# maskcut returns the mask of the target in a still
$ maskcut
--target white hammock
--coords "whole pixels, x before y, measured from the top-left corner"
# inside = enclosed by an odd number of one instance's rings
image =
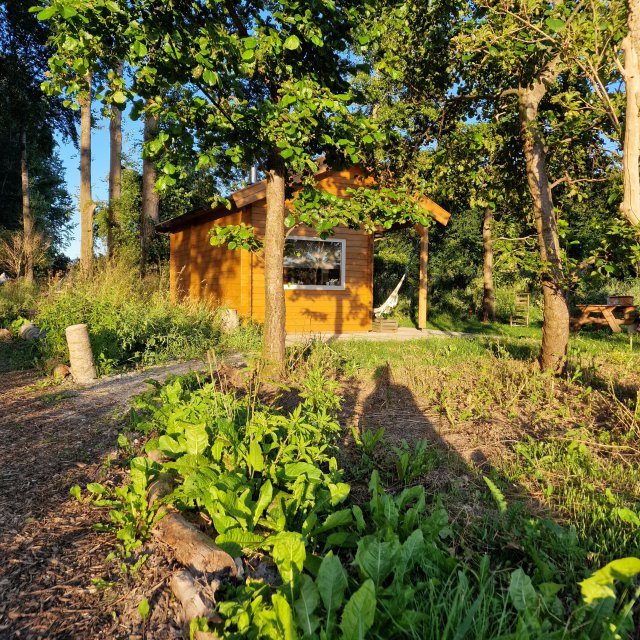
[[[406,273],[405,273],[396,287],[383,304],[378,307],[373,309],[374,316],[377,318],[382,316],[388,313],[397,306],[399,298],[399,291],[406,277]]]

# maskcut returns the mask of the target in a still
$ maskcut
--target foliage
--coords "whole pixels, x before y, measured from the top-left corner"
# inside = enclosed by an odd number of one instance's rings
[[[62,106],[58,98],[46,98],[40,87],[51,51],[47,47],[48,29],[28,12],[28,4],[13,0],[3,0],[0,4],[0,180],[2,184],[3,205],[0,211],[0,229],[15,230],[22,225],[22,200],[20,138],[24,130],[26,136],[31,210],[38,230],[52,245],[46,263],[51,263],[69,241],[71,204],[64,181],[61,163],[56,151],[55,132],[61,133],[66,137],[75,138],[73,118]]]
[[[141,281],[135,267],[123,260],[116,262],[106,262],[99,266],[93,276],[85,277],[78,271],[72,271],[61,281],[53,284],[39,304],[36,322],[47,334],[42,347],[47,357],[67,361],[65,328],[73,324],[87,323],[93,350],[100,374],[108,373],[120,367],[137,364],[148,365],[168,359],[198,357],[218,343],[220,334],[219,324],[214,313],[202,304],[172,304],[167,298],[164,285],[154,285],[151,280]]]
[[[210,518],[217,533],[216,542],[235,554],[270,558],[281,579],[273,584],[248,576],[242,583],[225,583],[219,593],[217,613],[223,620],[210,628],[222,637],[289,638],[442,637],[477,638],[502,637],[621,638],[633,625],[631,613],[636,596],[627,590],[617,594],[612,587],[614,579],[628,580],[634,575],[636,559],[619,560],[589,577],[582,567],[583,557],[576,545],[574,532],[549,521],[528,517],[510,506],[496,481],[485,479],[499,509],[489,516],[493,524],[477,523],[494,542],[488,548],[451,521],[441,499],[428,494],[423,486],[414,484],[420,474],[409,470],[421,460],[422,473],[429,470],[426,442],[407,455],[406,447],[396,449],[396,471],[404,486],[395,494],[383,488],[384,468],[371,470],[368,502],[353,501],[335,457],[340,428],[335,415],[340,405],[335,382],[329,382],[314,368],[298,384],[299,403],[286,411],[261,402],[259,372],[246,371],[247,386],[243,394],[192,375],[158,385],[136,400],[129,429],[149,437],[143,449],[162,451],[166,462],[152,463],[141,457],[132,458],[132,474],[140,472],[124,492],[134,491],[160,473],[171,473],[178,486],[166,500],[182,510],[203,512]],[[128,546],[122,553],[134,552],[148,533],[144,508],[120,502],[111,517]],[[384,435],[381,431],[371,436],[362,433],[358,446],[371,458]],[[503,544],[511,538],[521,541],[523,551],[515,567]],[[554,561],[563,556],[576,563],[575,571],[566,573]],[[576,576],[580,576],[584,603],[578,598]],[[196,619],[191,627],[206,630],[207,622]],[[87,488],[100,497],[104,489],[94,486]],[[114,504],[98,500],[97,505],[112,508]],[[130,440],[121,435],[121,444],[130,447]]]
[[[20,280],[15,280],[6,283],[0,287],[0,328],[9,328],[14,321],[33,312],[35,308],[39,290],[37,285]]]

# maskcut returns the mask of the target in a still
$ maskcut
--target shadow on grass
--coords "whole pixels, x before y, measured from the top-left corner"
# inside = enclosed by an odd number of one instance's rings
[[[14,339],[10,341],[0,341],[0,374],[8,373],[36,368],[41,354],[40,348],[36,342],[18,339]]]

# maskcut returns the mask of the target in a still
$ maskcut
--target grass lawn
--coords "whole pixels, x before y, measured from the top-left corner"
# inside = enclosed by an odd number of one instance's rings
[[[382,428],[385,436],[370,449],[364,470],[351,463],[352,474],[365,478],[372,467],[387,469],[387,480],[391,485],[417,479],[438,493],[473,530],[477,540],[478,531],[486,531],[486,500],[491,498],[482,476],[488,476],[505,494],[511,509],[550,517],[550,521],[566,525],[590,562],[600,563],[614,557],[640,553],[640,520],[637,515],[640,498],[640,344],[630,348],[627,334],[613,335],[607,332],[584,332],[571,338],[569,374],[562,380],[540,373],[535,362],[540,340],[540,329],[478,325],[489,334],[470,338],[435,338],[404,342],[345,341],[318,348],[340,373],[347,407],[356,407],[346,417],[347,426],[357,426],[361,442],[368,442]]]

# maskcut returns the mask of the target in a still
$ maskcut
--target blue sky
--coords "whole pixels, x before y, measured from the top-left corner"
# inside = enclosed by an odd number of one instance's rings
[[[92,196],[95,201],[106,200],[108,196],[109,148],[109,120],[102,117],[96,118],[92,133]],[[80,249],[80,230],[79,226],[80,218],[78,205],[79,189],[79,150],[70,142],[66,142],[58,137],[59,152],[65,171],[64,177],[74,206],[73,217],[73,237],[70,244],[64,251],[70,258],[75,259],[79,257]],[[142,139],[142,123],[131,121],[127,116],[123,114],[123,154],[133,156],[140,153],[139,145]]]

